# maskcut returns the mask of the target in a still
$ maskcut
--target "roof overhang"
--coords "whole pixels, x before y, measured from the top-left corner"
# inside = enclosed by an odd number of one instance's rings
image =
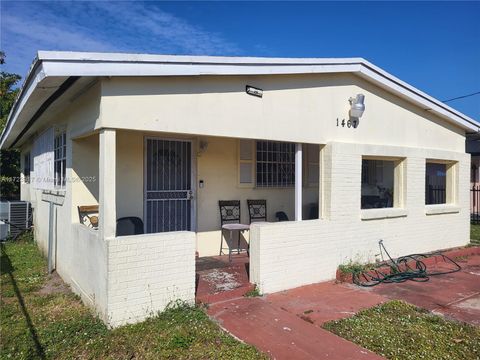
[[[480,132],[480,126],[478,122],[386,72],[362,58],[271,58],[237,57],[186,56],[104,53],[62,52],[39,51],[10,114],[5,128],[1,136],[0,148],[7,148],[20,145],[33,121],[39,118],[45,110],[76,82],[77,87],[84,82],[77,79],[107,76],[189,76],[222,75],[269,75],[323,73],[353,73],[420,107],[469,132]]]

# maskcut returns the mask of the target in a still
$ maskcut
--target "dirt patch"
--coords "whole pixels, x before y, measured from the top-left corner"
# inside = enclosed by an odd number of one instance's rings
[[[215,292],[220,292],[232,290],[238,288],[241,284],[237,280],[234,274],[229,273],[218,269],[214,269],[208,273],[203,276],[204,280],[210,284],[215,287]]]
[[[38,292],[39,294],[43,295],[58,294],[62,293],[66,294],[71,293],[70,287],[61,279],[57,272],[54,272],[48,276],[45,283],[42,287]]]

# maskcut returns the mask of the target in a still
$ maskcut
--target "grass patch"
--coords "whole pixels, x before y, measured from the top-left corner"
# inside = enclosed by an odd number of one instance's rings
[[[194,359],[262,359],[266,358],[253,347],[239,342],[221,329],[199,308],[180,303],[175,304],[165,311],[152,318],[140,323],[110,330],[83,305],[79,298],[70,292],[44,294],[39,292],[48,280],[45,260],[40,254],[35,244],[27,238],[20,241],[1,244],[1,264],[0,334],[1,332],[0,359],[33,359],[37,358],[58,359]]]
[[[470,234],[471,244],[478,245],[480,245],[480,225],[476,224],[471,224],[470,230]]]
[[[247,291],[244,296],[247,297],[257,297],[261,296],[259,289],[255,286],[252,290]]]
[[[359,274],[365,271],[371,270],[375,268],[375,264],[367,263],[368,264],[363,264],[357,261],[350,260],[347,264],[342,264],[338,266],[338,268],[342,273],[346,274],[350,274],[354,275]]]
[[[480,329],[473,326],[446,320],[442,317],[430,314],[426,311],[404,302],[395,300],[360,312],[350,318],[329,322],[323,325],[324,328],[344,338],[360,345],[378,354],[390,359],[430,359],[434,360],[441,359],[480,359]]]

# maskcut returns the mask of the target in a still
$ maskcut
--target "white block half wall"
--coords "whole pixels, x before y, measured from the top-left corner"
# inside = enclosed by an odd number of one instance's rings
[[[378,240],[383,239],[389,253],[394,257],[419,252],[424,252],[466,245],[469,241],[469,173],[470,163],[468,154],[425,149],[404,148],[384,146],[332,143],[324,148],[323,184],[324,190],[323,219],[297,222],[259,223],[252,225],[250,232],[250,266],[251,282],[256,283],[261,293],[271,293],[335,278],[336,268],[341,264],[351,260],[363,262],[374,260],[379,251]],[[361,166],[362,156],[389,156],[404,159],[402,199],[402,210],[392,209],[377,209],[361,210]],[[454,204],[439,206],[446,211],[439,212],[436,206],[425,206],[425,159],[441,159],[456,162],[454,180],[455,185]]]
[[[161,311],[171,302],[178,300],[194,303],[195,295],[195,232],[172,232],[119,237],[107,240],[108,262],[107,303],[107,321],[109,325],[116,326],[140,321]]]

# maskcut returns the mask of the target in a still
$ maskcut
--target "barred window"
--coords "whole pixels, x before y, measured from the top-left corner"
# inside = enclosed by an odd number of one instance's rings
[[[438,204],[445,204],[447,201],[447,164],[443,163],[433,163],[428,162],[426,163],[425,202],[427,205]]]
[[[270,141],[256,141],[256,187],[287,187],[294,186],[295,182],[295,144],[291,143]]]
[[[66,135],[65,131],[59,133],[55,136],[54,143],[54,182],[55,188],[64,188],[66,181]]]

